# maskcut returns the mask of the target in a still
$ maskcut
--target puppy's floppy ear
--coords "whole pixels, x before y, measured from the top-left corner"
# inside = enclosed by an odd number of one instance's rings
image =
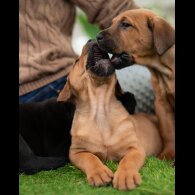
[[[72,95],[71,91],[71,87],[69,82],[68,79],[64,87],[60,93],[57,99],[58,102],[64,102],[70,100],[70,99]]]
[[[166,51],[174,44],[175,44],[175,31],[171,25],[162,18],[158,16],[156,16],[152,18],[149,18],[148,25],[151,30],[152,30],[153,34],[154,46],[156,50],[156,52],[160,55],[161,55]]]
[[[129,113],[130,114],[134,114],[136,105],[136,100],[134,96],[135,95],[129,92],[124,92],[121,87],[118,81],[117,82],[115,86],[115,95],[120,102],[122,103],[125,108]]]

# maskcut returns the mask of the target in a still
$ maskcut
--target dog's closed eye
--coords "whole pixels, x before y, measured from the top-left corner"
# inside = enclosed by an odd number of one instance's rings
[[[133,27],[133,25],[132,24],[128,22],[123,21],[119,23],[119,27],[123,29],[130,28],[128,27]]]

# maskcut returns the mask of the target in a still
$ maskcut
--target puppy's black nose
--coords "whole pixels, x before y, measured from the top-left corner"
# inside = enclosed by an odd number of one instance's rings
[[[89,43],[93,41],[93,39],[90,39],[86,42]]]
[[[102,41],[104,37],[103,36],[100,32],[96,37],[97,41]]]
[[[94,39],[90,39],[87,41],[87,45],[90,46],[96,43],[96,40]]]

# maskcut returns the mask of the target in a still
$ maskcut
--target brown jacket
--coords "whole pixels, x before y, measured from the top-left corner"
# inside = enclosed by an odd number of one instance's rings
[[[68,73],[72,64],[76,57],[76,55],[72,48],[71,43],[72,32],[75,19],[76,10],[75,7],[77,6],[85,12],[90,23],[97,24],[102,29],[108,27],[110,24],[112,19],[121,12],[130,9],[139,8],[132,0],[73,0],[21,0],[19,2],[19,95],[22,95],[32,91],[60,78]]]

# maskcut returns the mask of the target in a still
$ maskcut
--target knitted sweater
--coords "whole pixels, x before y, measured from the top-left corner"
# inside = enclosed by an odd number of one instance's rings
[[[138,7],[133,0],[20,0],[19,3],[19,95],[22,95],[32,91],[60,78],[68,73],[76,57],[77,57],[71,46],[71,38],[76,12],[75,6],[80,8],[85,12],[89,22],[98,25],[101,29],[106,28],[109,26],[113,18],[121,12],[130,9],[138,8]]]

